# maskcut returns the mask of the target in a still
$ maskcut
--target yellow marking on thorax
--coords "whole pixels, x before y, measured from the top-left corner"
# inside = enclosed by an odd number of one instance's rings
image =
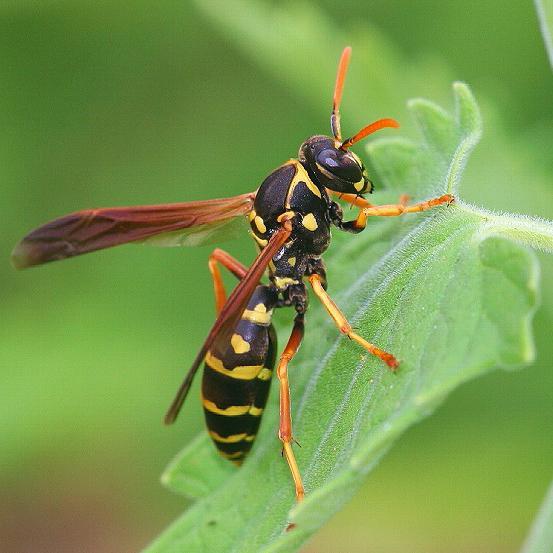
[[[289,188],[287,193],[285,205],[286,209],[290,209],[291,205],[291,200],[296,186],[301,182],[305,182],[309,189],[314,193],[312,189],[308,186],[308,182],[315,186],[311,181],[309,176],[307,172],[303,166],[298,160],[294,160],[294,164],[296,171]],[[319,198],[320,196],[320,191],[316,190],[319,192]]]
[[[222,361],[216,357],[209,351],[206,355],[205,362],[209,367],[217,372],[236,379],[245,380],[251,380],[257,377],[263,367],[262,365],[242,366],[238,366],[230,370],[225,367],[224,366]]]
[[[216,441],[220,443],[237,443],[241,441],[253,441],[255,435],[252,436],[245,433],[236,434],[225,437],[218,434],[217,432],[210,430],[209,433],[212,438]]]
[[[320,198],[322,197],[319,189],[313,182],[309,177],[307,181],[305,181],[306,185],[308,188],[312,193]]]
[[[288,260],[288,264],[292,267],[294,267],[296,263],[296,257],[290,257]]]
[[[310,231],[315,231],[318,227],[318,225],[313,213],[308,213],[303,217],[302,221],[302,225]]]
[[[254,220],[254,223],[261,234],[264,234],[267,230],[266,226],[262,218],[258,215],[256,215],[253,220]]]
[[[236,354],[242,354],[248,352],[251,348],[250,344],[243,339],[243,337],[236,333],[231,336],[231,345],[233,349]]]
[[[248,217],[250,222],[254,220],[256,216],[256,212],[255,209],[252,209],[249,214]]]

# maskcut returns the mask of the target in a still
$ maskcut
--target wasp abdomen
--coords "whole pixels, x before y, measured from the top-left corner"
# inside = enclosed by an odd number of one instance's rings
[[[206,355],[202,385],[202,400],[206,422],[210,435],[219,451],[224,457],[240,463],[251,448],[255,439],[268,396],[276,353],[276,334],[271,323],[272,311],[277,301],[277,294],[272,288],[260,285],[256,289],[229,341],[216,341]]]

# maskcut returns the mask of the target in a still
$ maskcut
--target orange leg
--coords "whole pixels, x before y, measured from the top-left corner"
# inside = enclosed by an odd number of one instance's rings
[[[247,271],[247,268],[229,254],[221,249],[217,248],[211,254],[209,258],[208,265],[213,281],[217,314],[219,314],[226,302],[226,294],[223,282],[219,268],[219,263],[223,265],[226,268],[240,280],[243,279]]]
[[[343,194],[338,197],[344,201],[361,209],[356,220],[352,222],[353,228],[360,230],[365,228],[367,218],[371,216],[399,216],[408,213],[414,213],[428,210],[436,206],[445,204],[449,204],[455,200],[452,194],[445,194],[439,197],[428,200],[411,205],[407,205],[408,197],[407,195],[400,196],[399,203],[378,206],[370,203],[366,200],[353,194]]]
[[[295,487],[296,498],[298,502],[302,500],[305,493],[300,473],[292,448],[292,432],[291,409],[290,394],[287,368],[290,361],[296,354],[303,338],[304,332],[304,319],[303,314],[298,314],[295,319],[293,329],[287,344],[280,358],[277,370],[277,375],[279,379],[280,393],[280,413],[279,438],[283,444],[283,453],[289,466],[294,481]]]
[[[340,310],[324,289],[321,277],[316,274],[312,274],[308,278],[314,292],[323,304],[329,314],[341,332],[346,335],[351,339],[355,341],[372,354],[378,357],[387,364],[390,369],[395,370],[400,364],[393,355],[381,349],[370,343],[353,331],[352,327]]]
[[[363,208],[376,207],[365,199],[355,194],[341,193],[331,190],[327,188],[326,190],[330,195],[337,196],[341,200],[345,201],[353,206]],[[404,207],[407,206],[410,196],[406,194],[401,194],[399,199],[398,204]]]

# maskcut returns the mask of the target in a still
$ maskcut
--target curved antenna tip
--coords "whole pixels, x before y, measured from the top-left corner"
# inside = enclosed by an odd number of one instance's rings
[[[345,150],[357,142],[369,135],[381,129],[386,128],[399,128],[400,126],[398,122],[394,119],[390,118],[385,118],[376,121],[368,125],[362,129],[355,135],[343,141],[340,148]]]

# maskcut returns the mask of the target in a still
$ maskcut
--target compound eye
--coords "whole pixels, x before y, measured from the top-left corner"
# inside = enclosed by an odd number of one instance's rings
[[[317,156],[317,162],[321,165],[326,169],[332,171],[340,166],[339,159],[338,161],[337,151],[333,149],[325,149],[320,152]]]
[[[351,152],[345,152],[335,149],[323,149],[317,156],[316,160],[320,167],[339,179],[346,182],[356,183],[362,179],[362,168],[359,162],[352,156]]]

